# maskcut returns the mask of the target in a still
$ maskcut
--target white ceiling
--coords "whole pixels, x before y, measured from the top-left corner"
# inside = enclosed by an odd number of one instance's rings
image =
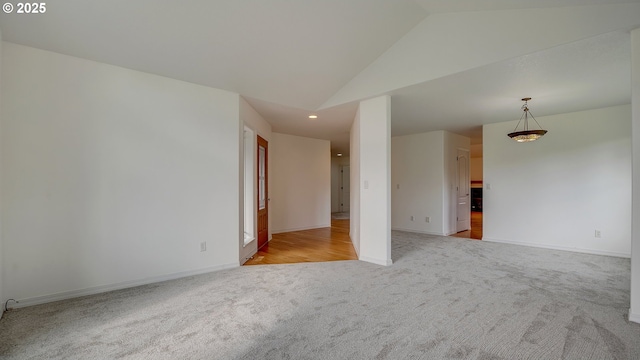
[[[628,103],[630,98],[630,54],[628,29],[640,25],[640,1],[598,0],[318,0],[232,0],[198,1],[118,0],[102,1],[66,0],[47,4],[47,13],[39,15],[0,14],[0,24],[3,40],[236,92],[242,95],[278,132],[331,140],[333,150],[348,153],[348,132],[360,99],[382,94],[392,94],[392,131],[395,135],[434,130],[448,130],[477,138],[481,124],[518,119],[521,96],[532,96],[531,109],[536,117],[546,115]],[[414,63],[404,61],[418,50],[419,57],[413,57]],[[309,113],[318,113],[318,120],[307,119]],[[532,15],[527,24],[521,15]],[[323,108],[330,101],[340,105]],[[530,38],[521,38],[520,33],[531,34]],[[476,17],[486,22],[471,23]],[[361,92],[349,93],[350,86]],[[539,8],[533,11],[510,9]]]
[[[392,92],[392,108],[393,114],[392,135],[401,135],[445,129],[471,138],[477,141],[481,139],[482,132],[481,125],[520,119],[521,113],[522,97],[532,97],[529,106],[532,114],[536,117],[624,104],[630,102],[631,76],[631,61],[630,34],[625,32],[612,32],[550,49],[476,68]]]
[[[514,9],[539,8],[565,7],[572,6],[580,6],[602,4],[630,3],[634,0],[416,0],[417,3],[430,13],[440,13],[457,12],[480,11],[503,10]]]
[[[411,0],[267,0],[195,0],[191,1],[169,0],[105,0],[101,1],[66,0],[48,3],[46,14],[36,15],[0,14],[3,40],[43,49],[236,92],[246,96],[298,108],[315,109],[425,17],[426,11]]]

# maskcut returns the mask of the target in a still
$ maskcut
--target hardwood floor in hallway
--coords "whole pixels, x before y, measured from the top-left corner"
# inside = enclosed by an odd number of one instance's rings
[[[310,262],[319,262],[343,260],[357,260],[357,256],[349,236],[349,219],[343,220],[331,219],[331,227],[283,233],[274,234],[271,240],[251,258],[244,265],[276,264]]]
[[[481,240],[483,235],[483,228],[482,230],[483,222],[483,212],[471,212],[471,230],[464,231],[451,235],[452,237],[467,238]]]

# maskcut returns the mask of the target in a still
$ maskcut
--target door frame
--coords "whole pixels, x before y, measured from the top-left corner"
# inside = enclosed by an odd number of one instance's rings
[[[257,248],[259,249],[268,243],[269,239],[268,233],[269,227],[269,213],[268,178],[268,141],[263,138],[259,135],[257,135],[256,148],[256,197],[257,201],[256,212],[256,230]],[[264,194],[261,193],[261,171],[261,165],[264,165],[264,186],[263,188]],[[261,164],[260,149],[264,147],[264,163]],[[261,210],[261,200],[264,200],[264,208]],[[264,227],[263,231],[261,231],[263,225]],[[260,197],[264,195],[264,199]],[[264,217],[260,218],[262,214]]]
[[[470,183],[471,185],[470,176],[470,149],[461,148],[457,148],[456,153],[456,187],[455,198],[456,220],[456,232],[465,231],[471,229],[471,221],[470,217],[471,213],[470,204]],[[466,204],[468,205],[464,213],[466,215],[466,219],[461,221],[466,222],[461,226],[465,229],[461,229],[460,212],[460,202],[461,196],[459,196],[460,192],[460,153],[461,151],[466,153],[466,161],[467,167],[466,171],[467,177],[466,190]]]

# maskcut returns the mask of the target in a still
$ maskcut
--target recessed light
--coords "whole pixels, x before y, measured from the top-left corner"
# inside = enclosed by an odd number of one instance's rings
[[[338,158],[339,157],[343,156],[343,154],[341,153],[337,153]]]
[[[308,115],[309,119],[316,119],[319,117],[316,115],[309,115],[309,117]]]

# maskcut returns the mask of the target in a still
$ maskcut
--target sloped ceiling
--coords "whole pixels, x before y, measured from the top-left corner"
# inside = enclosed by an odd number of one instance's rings
[[[261,1],[249,0],[134,0],[66,0],[49,3],[45,14],[34,15],[0,14],[3,39],[7,41],[160,75],[235,92],[242,95],[296,108],[315,109],[425,17],[426,11],[411,0],[340,0],[304,1],[276,0]]]
[[[38,15],[0,14],[0,24],[3,40],[240,93],[279,132],[331,140],[333,151],[348,152],[348,132],[359,100],[383,94],[392,94],[392,133],[399,134],[436,130],[447,130],[476,138],[482,124],[517,119],[521,97],[532,96],[531,108],[535,116],[629,103],[630,54],[628,30],[640,25],[640,1],[596,0],[334,0],[271,0],[267,1],[237,0],[196,1],[118,0],[103,1],[67,0],[47,4],[47,13]],[[307,119],[309,113],[318,113],[318,120]]]
[[[630,103],[631,75],[631,56],[630,33],[620,31],[605,34],[479,67],[397,90],[391,93],[394,122],[393,135],[400,135],[444,129],[469,136],[476,142],[481,140],[483,124],[516,120],[521,116],[522,97],[531,97],[529,108],[535,117],[620,105]]]

